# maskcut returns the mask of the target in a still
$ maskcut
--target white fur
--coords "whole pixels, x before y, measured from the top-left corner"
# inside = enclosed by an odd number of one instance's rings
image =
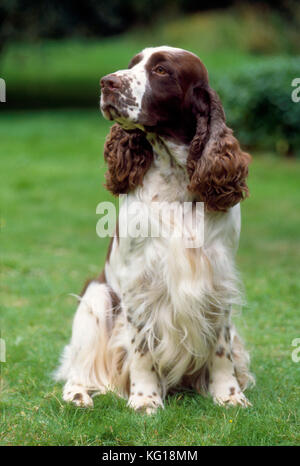
[[[108,283],[117,284],[124,309],[133,308],[138,323],[143,324],[142,334],[147,335],[148,344],[160,376],[167,372],[164,378],[165,389],[177,384],[191,363],[195,369],[200,369],[208,357],[209,347],[208,343],[212,338],[212,329],[206,316],[212,303],[221,322],[223,309],[240,303],[238,280],[234,265],[233,254],[237,246],[240,227],[240,207],[236,206],[227,213],[206,213],[205,218],[205,245],[198,249],[183,249],[181,238],[139,238],[135,240],[128,238],[120,238],[119,246],[113,249],[110,259],[105,268]],[[182,170],[174,171],[167,163],[168,154],[162,153],[158,158],[145,177],[143,188],[139,188],[129,196],[129,204],[137,199],[145,204],[145,210],[140,212],[141,219],[154,198],[160,201],[173,202],[189,196],[181,187],[187,185],[182,182]],[[166,183],[163,176],[170,169],[173,178]],[[143,280],[152,285],[144,291],[142,285]],[[124,212],[120,209],[120,224]],[[135,250],[130,249],[135,245]]]
[[[247,405],[246,399],[241,395],[237,379],[232,380],[232,367],[225,358],[212,360],[211,351],[217,344],[215,330],[225,324],[224,310],[241,304],[238,276],[235,267],[234,256],[238,245],[240,230],[240,206],[236,205],[226,213],[206,213],[204,219],[204,246],[194,249],[182,248],[182,238],[124,237],[114,238],[110,258],[105,266],[106,284],[93,283],[88,287],[75,316],[71,343],[65,350],[62,365],[57,374],[57,378],[67,380],[63,398],[68,401],[77,393],[83,393],[79,402],[87,406],[93,404],[90,397],[85,401],[89,389],[103,393],[110,388],[129,398],[129,405],[139,410],[143,405],[148,413],[159,407],[168,389],[179,384],[183,375],[195,373],[210,360],[216,377],[209,389],[215,401],[220,403],[229,397],[229,388],[236,386],[236,396],[232,402]],[[128,195],[128,204],[138,201],[143,203],[144,207],[138,214],[142,224],[144,214],[150,215],[153,200],[173,202],[189,199],[189,193],[182,187],[187,185],[184,170],[171,164],[170,157],[174,148],[165,141],[155,147],[167,148],[155,153],[155,160],[145,177],[144,184]],[[108,285],[117,293],[121,301],[122,311],[115,324],[111,324],[111,305]],[[149,350],[143,360],[137,355],[131,342],[134,337],[137,343],[145,339]],[[143,397],[135,393],[132,397],[126,386],[129,379],[135,382]],[[140,333],[126,321],[126,314],[133,312],[135,323],[142,326]],[[124,349],[127,355],[120,373],[116,370],[118,363],[118,353]],[[123,207],[121,205],[118,222],[123,223]],[[158,396],[153,406],[152,392],[157,392]],[[155,374],[150,372],[150,365],[155,365]],[[243,359],[247,357],[242,350]],[[78,384],[83,386],[79,392]]]

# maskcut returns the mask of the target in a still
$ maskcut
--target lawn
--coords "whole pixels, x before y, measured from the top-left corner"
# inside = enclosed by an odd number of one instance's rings
[[[167,398],[165,410],[149,418],[131,411],[123,400],[112,394],[95,398],[95,409],[86,410],[67,405],[61,401],[61,385],[52,381],[51,374],[56,367],[62,349],[69,339],[76,301],[69,293],[79,293],[86,278],[97,275],[103,265],[108,241],[96,237],[96,206],[100,201],[112,199],[103,187],[105,166],[101,155],[108,126],[97,110],[0,113],[1,172],[1,332],[6,344],[6,362],[1,364],[2,377],[0,443],[5,445],[299,445],[299,405],[300,365],[291,360],[292,340],[300,337],[299,318],[300,203],[299,198],[300,163],[296,161],[276,158],[270,154],[254,154],[249,181],[252,196],[242,205],[243,223],[238,262],[245,285],[248,304],[235,321],[246,341],[252,356],[252,368],[258,384],[247,394],[254,406],[249,409],[216,407],[211,400],[195,394],[181,394]]]

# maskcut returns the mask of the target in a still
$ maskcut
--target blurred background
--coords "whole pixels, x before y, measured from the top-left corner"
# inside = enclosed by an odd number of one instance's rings
[[[176,0],[99,0],[70,1],[0,0],[0,77],[6,81],[6,102],[0,102],[0,331],[6,345],[7,362],[1,365],[0,384],[1,409],[0,422],[0,443],[6,445],[273,445],[300,444],[298,421],[300,372],[291,358],[291,342],[299,336],[300,190],[300,103],[292,101],[292,81],[300,76],[300,3],[290,0],[255,2]],[[127,411],[126,403],[111,396],[96,398],[96,410],[85,412],[61,404],[61,386],[52,382],[51,373],[56,367],[62,348],[69,341],[76,300],[69,293],[78,294],[87,278],[98,276],[105,260],[109,239],[96,236],[96,207],[100,201],[115,201],[104,187],[103,145],[111,123],[104,120],[99,110],[99,79],[104,75],[127,66],[132,56],[145,47],[165,44],[185,48],[198,54],[208,69],[211,85],[220,94],[229,124],[242,144],[253,156],[249,177],[250,198],[242,204],[242,234],[237,259],[242,275],[248,303],[242,317],[235,320],[246,341],[252,357],[252,369],[257,379],[257,388],[248,393],[254,409],[225,412],[213,406],[210,400],[186,394],[168,401],[168,409],[149,423]]]
[[[292,79],[300,74],[300,2],[289,0],[257,2],[178,0],[85,0],[84,4],[57,0],[39,2],[27,0],[0,0],[0,75],[7,82],[7,105],[1,105],[1,111],[7,109],[81,107],[95,108],[98,104],[99,88],[98,83],[100,77],[117,69],[126,68],[132,55],[144,47],[166,44],[185,48],[198,54],[207,66],[212,84],[223,99],[228,119],[238,133],[242,143],[259,148],[270,149],[283,156],[297,155],[300,147],[300,105],[296,105],[291,101]]]

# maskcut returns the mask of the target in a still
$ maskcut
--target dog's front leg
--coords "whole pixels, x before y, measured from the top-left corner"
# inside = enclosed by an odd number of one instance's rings
[[[136,346],[133,351],[130,368],[130,394],[128,402],[129,406],[138,411],[144,410],[147,414],[151,414],[155,413],[158,407],[163,407],[161,387],[156,373],[153,364],[152,358],[150,352],[139,346]]]
[[[251,403],[247,399],[243,393],[236,376],[236,370],[232,350],[232,328],[230,324],[230,316],[229,313],[223,327],[220,332],[216,346],[210,362],[210,371],[209,391],[213,398],[214,402],[220,405],[232,405],[251,406]]]

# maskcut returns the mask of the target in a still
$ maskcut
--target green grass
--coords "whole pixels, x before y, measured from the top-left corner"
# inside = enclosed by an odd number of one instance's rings
[[[94,410],[85,410],[64,404],[61,398],[61,385],[54,383],[50,375],[56,367],[62,349],[69,339],[76,302],[68,293],[78,293],[87,277],[97,275],[103,265],[108,241],[96,237],[96,205],[103,200],[112,199],[103,187],[105,169],[102,156],[102,149],[108,126],[97,111],[55,111],[49,112],[26,112],[0,114],[1,166],[1,327],[7,350],[7,362],[1,364],[3,383],[1,397],[0,445],[299,445],[299,405],[300,365],[291,361],[292,339],[299,337],[299,299],[300,295],[299,272],[300,248],[299,186],[300,166],[298,162],[278,159],[271,156],[255,156],[249,180],[252,197],[243,204],[243,225],[238,261],[246,288],[248,304],[236,322],[246,340],[252,356],[252,371],[256,374],[257,386],[247,394],[254,406],[249,409],[232,408],[226,409],[214,406],[211,400],[195,394],[181,394],[167,398],[165,410],[150,418],[133,412],[126,406],[126,402],[112,394],[95,398]]]

